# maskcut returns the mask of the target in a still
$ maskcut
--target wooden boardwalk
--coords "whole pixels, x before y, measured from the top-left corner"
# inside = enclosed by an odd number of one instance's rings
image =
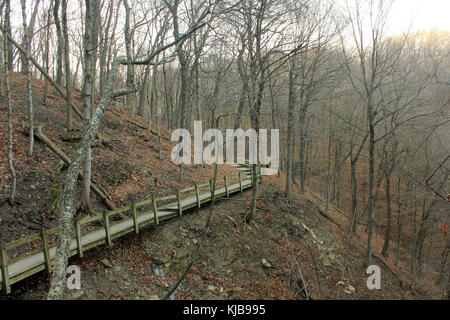
[[[84,251],[103,244],[111,245],[111,241],[131,232],[138,234],[140,229],[146,226],[160,223],[161,221],[181,216],[183,211],[200,206],[211,201],[212,187],[212,179],[209,183],[201,184],[180,190],[174,195],[157,198],[153,196],[149,199],[134,203],[124,207],[93,216],[85,217],[75,222],[75,234],[70,246],[70,257],[78,254],[82,259]],[[60,231],[57,227],[7,243],[0,243],[0,284],[5,294],[9,294],[11,290],[11,285],[44,270],[50,273],[56,251],[55,235]],[[244,165],[232,165],[240,171],[238,175],[224,177],[216,180],[215,198],[228,197],[252,187],[251,173],[248,167]],[[40,242],[40,249],[26,254],[12,260],[8,256],[8,251],[21,246],[29,246]],[[118,215],[128,211],[133,216],[123,219],[119,219]],[[83,226],[90,226],[95,227],[93,230],[83,233]],[[166,204],[158,205],[158,202],[169,202]],[[111,222],[114,216],[117,221]],[[190,194],[183,198],[184,193]],[[99,228],[98,223],[104,224]],[[206,189],[205,193],[200,191]],[[49,239],[53,240],[51,245]]]

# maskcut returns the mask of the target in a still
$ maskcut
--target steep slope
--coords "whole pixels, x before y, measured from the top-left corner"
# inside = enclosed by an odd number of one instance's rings
[[[396,276],[382,266],[382,290],[368,290],[366,285],[367,277],[364,256],[336,225],[332,224],[318,212],[317,205],[307,199],[284,198],[276,180],[264,178],[258,203],[258,210],[253,222],[249,226],[241,221],[250,204],[251,190],[235,197],[219,201],[213,215],[207,237],[201,249],[199,258],[172,298],[177,299],[417,299],[431,298],[401,284]],[[195,210],[179,219],[171,220],[157,227],[150,227],[137,236],[129,236],[115,240],[112,250],[101,247],[87,253],[84,259],[74,257],[69,263],[80,266],[82,273],[82,289],[78,291],[66,291],[66,299],[160,299],[178,279],[183,272],[198,241],[200,232],[208,213],[208,207]],[[48,284],[47,277],[43,274],[28,281],[28,291],[24,285],[17,288],[12,298],[44,299]]]
[[[110,196],[116,206],[128,204],[132,201],[148,198],[152,193],[162,196],[173,193],[179,189],[208,181],[213,175],[213,167],[207,166],[203,170],[198,166],[185,166],[182,182],[179,178],[179,167],[173,164],[170,157],[174,143],[170,141],[170,133],[161,127],[162,159],[159,159],[158,141],[156,133],[147,129],[146,120],[138,116],[129,122],[129,110],[111,104],[106,112],[103,119],[100,138],[95,141],[92,147],[93,167],[93,178],[103,191]],[[52,205],[62,189],[67,167],[58,155],[37,139],[33,156],[29,158],[26,153],[28,143],[27,130],[28,122],[26,97],[25,92],[26,77],[20,74],[10,73],[12,93],[14,134],[13,139],[14,164],[17,172],[17,204],[12,208],[5,200],[9,192],[9,182],[10,178],[7,161],[7,113],[4,103],[0,115],[0,142],[4,154],[0,161],[0,193],[2,200],[0,204],[0,240],[5,242],[18,239],[43,227],[48,228],[55,226],[57,222],[51,210]],[[34,79],[33,84],[35,116],[35,127],[41,127],[44,134],[70,158],[81,135],[82,120],[74,112],[75,133],[68,135],[65,128],[65,101],[61,98],[49,87],[46,101],[43,105],[45,88],[44,81]],[[93,206],[96,211],[101,212],[106,208],[95,193],[91,192]],[[236,169],[226,165],[220,167],[219,176],[236,173]],[[82,111],[82,104],[79,99],[79,93],[75,93],[74,105]]]

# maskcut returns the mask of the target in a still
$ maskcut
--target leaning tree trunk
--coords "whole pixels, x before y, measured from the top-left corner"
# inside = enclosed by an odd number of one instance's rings
[[[66,268],[70,251],[70,245],[72,240],[73,226],[73,217],[75,213],[78,199],[76,190],[78,173],[89,149],[99,129],[102,116],[106,107],[110,104],[113,94],[113,85],[118,69],[119,62],[117,59],[113,64],[104,94],[95,111],[88,127],[73,157],[66,176],[65,185],[62,195],[61,202],[61,213],[59,216],[59,225],[60,229],[51,282],[51,286],[47,297],[49,300],[60,299],[63,293],[66,277]]]

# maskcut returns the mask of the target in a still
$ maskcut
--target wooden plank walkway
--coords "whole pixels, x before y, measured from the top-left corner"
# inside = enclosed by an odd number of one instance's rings
[[[127,206],[90,217],[85,217],[75,222],[75,235],[71,242],[70,249],[70,257],[78,254],[82,259],[84,251],[103,244],[111,245],[111,241],[131,232],[139,233],[140,228],[153,224],[159,224],[161,221],[181,216],[184,211],[196,207],[200,208],[202,204],[211,202],[212,180],[210,182],[181,190],[175,195],[159,198],[150,198]],[[56,251],[56,243],[49,245],[49,236],[57,234],[59,229],[55,228],[48,230],[43,230],[39,233],[8,243],[0,243],[0,284],[5,294],[9,294],[11,290],[11,285],[43,270],[50,273]],[[231,165],[240,171],[238,175],[224,177],[216,181],[216,185],[223,181],[224,186],[215,189],[215,198],[228,197],[252,187],[250,168],[244,165]],[[42,244],[42,249],[32,252],[11,261],[8,257],[8,250],[40,240]],[[83,234],[81,226],[98,221],[102,221],[104,226]],[[111,217],[127,211],[133,212],[131,217],[111,223]],[[161,206],[156,205],[158,201],[165,201],[174,199],[178,201]],[[195,195],[182,198],[182,193],[195,191]],[[151,209],[137,213],[139,207],[143,208],[151,204]],[[202,193],[198,190],[205,187],[209,187],[209,191]],[[238,182],[228,183],[233,179],[239,179]]]

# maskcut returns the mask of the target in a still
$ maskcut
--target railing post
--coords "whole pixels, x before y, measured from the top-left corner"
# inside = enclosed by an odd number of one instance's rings
[[[227,180],[227,176],[224,176],[224,181],[225,187],[226,197],[229,197],[228,185]]]
[[[210,186],[211,200],[212,202],[212,200],[215,195],[213,193],[213,186],[214,180],[212,179],[210,179]]]
[[[242,171],[239,171],[238,175],[239,177],[240,192],[244,191],[243,190],[242,183]]]
[[[182,210],[181,199],[180,190],[177,191],[177,196],[178,206],[179,216],[183,215],[182,214]]]
[[[201,206],[200,196],[199,191],[199,186],[197,183],[195,186],[196,193],[197,203],[198,208],[202,207]]]
[[[49,275],[51,272],[51,259],[49,251],[49,247],[48,238],[46,231],[43,227],[41,230],[41,237],[43,241],[43,250],[45,261],[46,270],[48,273]]]
[[[111,247],[112,243],[111,244],[111,239],[109,223],[109,218],[107,214],[107,212],[103,212],[105,213],[103,214],[105,226],[106,240],[108,246]]]
[[[134,202],[131,205],[133,217],[134,226],[135,230],[135,234],[138,234],[139,232],[139,227],[137,217],[136,210],[136,206]]]
[[[9,275],[8,266],[8,260],[6,248],[4,243],[0,243],[0,265],[2,277],[2,286],[3,292],[4,294],[8,294],[11,292]]]
[[[83,250],[81,240],[81,232],[80,223],[78,219],[77,219],[75,223],[76,231],[76,237],[78,252],[79,257],[82,258],[83,258]]]
[[[156,220],[154,220],[156,224],[159,224],[158,211],[157,207],[156,200],[153,193],[152,194],[152,200],[154,215],[154,219]]]

